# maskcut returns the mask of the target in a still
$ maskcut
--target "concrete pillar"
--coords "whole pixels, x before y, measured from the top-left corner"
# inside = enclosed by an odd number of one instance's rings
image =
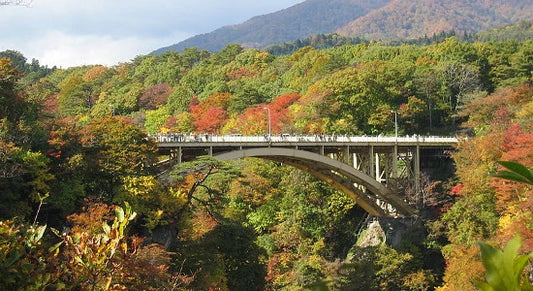
[[[344,162],[349,165],[350,165],[350,150],[349,146],[346,146],[345,149],[345,160]]]
[[[380,164],[380,160],[379,153],[376,153],[375,156],[375,176],[374,176],[378,182],[381,182],[381,177]]]
[[[398,177],[398,144],[394,145],[392,157],[392,162],[391,177],[395,179]]]
[[[417,143],[414,155],[415,169],[414,168],[415,189],[418,193],[420,190],[420,147]]]
[[[369,163],[368,173],[370,176],[375,178],[374,163],[374,149],[372,145],[369,148],[368,164]]]

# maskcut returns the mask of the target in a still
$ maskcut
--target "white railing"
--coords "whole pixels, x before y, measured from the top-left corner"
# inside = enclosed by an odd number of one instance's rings
[[[275,143],[362,143],[436,143],[453,144],[458,143],[458,139],[454,137],[426,136],[412,135],[414,136],[402,136],[396,137],[392,136],[357,136],[335,135],[289,135],[285,134],[281,135],[248,136],[236,134],[226,135],[200,134],[199,135],[189,134],[168,133],[166,134],[159,134],[149,135],[159,143],[197,143],[201,142],[224,143],[262,143],[266,142]]]

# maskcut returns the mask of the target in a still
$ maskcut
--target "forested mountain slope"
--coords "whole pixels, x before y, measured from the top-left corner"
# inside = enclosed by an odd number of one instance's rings
[[[189,47],[195,47],[212,51],[220,50],[229,43],[237,43],[246,47],[264,47],[270,45],[312,36],[321,33],[332,32],[353,20],[387,4],[391,0],[309,0],[280,11],[266,15],[255,17],[241,24],[226,26],[209,33],[198,35],[174,45],[156,50],[156,55],[169,50],[180,51]]]
[[[177,44],[156,50],[155,55],[171,50],[182,51],[190,46],[211,51],[218,51],[231,42],[247,47],[261,48],[322,34],[337,32],[341,35],[369,40],[402,40],[420,38],[454,30],[458,35],[484,30],[533,18],[533,2],[528,0],[499,1],[495,0],[474,0],[470,1],[454,0],[425,0],[421,1],[401,0],[392,1],[388,0],[309,0],[289,8],[270,14],[255,17],[243,23],[220,28],[212,32],[192,37]]]
[[[376,40],[398,40],[428,36],[444,31],[454,30],[459,34],[463,32],[474,32],[533,18],[533,2],[528,0],[493,1],[477,0],[468,1],[458,0],[424,0],[420,1],[402,0],[396,0],[389,3],[385,7],[373,11],[368,14],[353,21],[337,31],[340,35],[355,36]]]

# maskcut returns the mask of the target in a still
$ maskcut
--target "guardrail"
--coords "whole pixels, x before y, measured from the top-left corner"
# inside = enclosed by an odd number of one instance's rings
[[[199,143],[203,142],[220,143],[262,143],[266,142],[273,143],[361,143],[436,143],[453,144],[458,143],[458,139],[454,137],[428,136],[412,135],[414,136],[358,136],[336,135],[289,135],[285,134],[268,136],[269,135],[257,136],[234,135],[192,134],[166,133],[168,134],[160,134],[148,135],[160,143]]]

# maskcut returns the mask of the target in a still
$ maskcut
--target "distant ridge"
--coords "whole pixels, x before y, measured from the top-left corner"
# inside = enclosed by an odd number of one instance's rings
[[[453,30],[457,33],[472,33],[525,20],[533,19],[533,0],[527,0],[433,0],[396,0],[390,2],[387,6],[383,7],[353,21],[337,31],[341,35],[354,37],[355,36],[373,40],[400,40],[417,38],[430,35],[444,31],[449,31]]]
[[[365,15],[371,11],[382,7],[392,0],[309,0],[283,10],[265,15],[254,17],[244,23],[220,28],[212,32],[195,36],[173,45],[156,50],[154,54],[160,54],[168,50],[181,51],[189,47],[195,47],[211,51],[218,51],[230,43],[237,43],[245,47],[255,47],[260,48],[275,44],[280,44],[285,42],[308,37],[318,34],[332,32],[342,27],[355,19]]]
[[[533,19],[533,0],[309,0],[271,14],[254,17],[243,23],[220,28],[212,32],[195,36],[173,45],[155,50],[153,53],[157,55],[168,51],[182,51],[186,48],[193,47],[210,51],[218,51],[233,42],[245,47],[264,48],[314,36],[321,34],[337,33],[344,36],[369,40],[402,40],[422,38],[446,31],[454,31],[458,34],[465,33],[472,33],[518,22]]]

